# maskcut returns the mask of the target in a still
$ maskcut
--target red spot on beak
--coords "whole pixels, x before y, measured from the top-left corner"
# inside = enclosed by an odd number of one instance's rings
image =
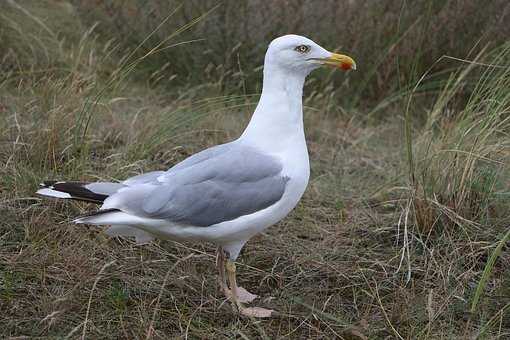
[[[350,70],[352,69],[352,65],[348,63],[342,63],[340,66],[341,69],[346,70],[344,71]]]

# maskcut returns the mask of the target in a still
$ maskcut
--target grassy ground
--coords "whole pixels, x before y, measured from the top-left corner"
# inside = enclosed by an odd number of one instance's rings
[[[8,1],[1,5],[0,38],[3,46],[0,85],[0,337],[106,339],[167,338],[406,339],[504,339],[510,337],[510,252],[508,246],[508,170],[510,90],[509,50],[500,43],[471,53],[478,63],[450,64],[419,80],[434,61],[423,58],[401,64],[405,84],[399,87],[395,65],[387,65],[369,77],[322,72],[308,82],[305,99],[305,123],[312,168],[311,182],[300,204],[287,219],[251,240],[243,250],[238,269],[241,284],[262,296],[257,304],[277,309],[281,315],[268,320],[251,320],[236,316],[217,288],[212,245],[181,244],[165,241],[139,247],[129,240],[107,238],[98,228],[71,224],[70,219],[95,207],[83,203],[54,201],[33,197],[41,179],[117,180],[149,170],[164,169],[203,148],[235,138],[242,131],[258,99],[256,78],[239,77],[228,64],[203,75],[202,81],[174,84],[165,71],[174,66],[140,60],[151,47],[140,48],[136,53],[120,52],[137,47],[119,39],[109,40],[89,29],[92,15],[81,1],[51,1],[42,2]],[[446,44],[443,39],[429,51],[444,51]],[[355,41],[366,56],[371,55],[363,43]],[[346,89],[357,86],[362,94],[353,94]],[[182,47],[177,46],[166,59],[178,54]],[[231,4],[220,15],[229,16]],[[422,36],[419,28],[410,39]],[[373,100],[363,102],[363,93]],[[116,15],[111,22],[123,23]],[[480,16],[492,13],[489,7]]]

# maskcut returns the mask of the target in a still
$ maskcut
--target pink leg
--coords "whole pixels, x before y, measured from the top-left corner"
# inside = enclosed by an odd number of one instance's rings
[[[257,307],[245,307],[239,297],[239,293],[240,291],[236,283],[236,267],[234,261],[228,260],[226,264],[226,268],[230,285],[232,288],[230,300],[235,303],[240,314],[251,317],[258,317],[263,318],[270,317],[273,312],[273,310]],[[254,295],[249,293],[247,294]]]
[[[225,269],[226,261],[225,254],[222,248],[220,246],[217,251],[216,265],[219,273],[219,281],[220,287],[223,292],[227,298],[232,299],[232,292],[227,285],[225,273]],[[237,296],[238,300],[242,303],[249,303],[256,299],[258,295],[253,294],[246,290],[245,288],[236,286],[237,290]]]
[[[218,247],[216,261],[216,266],[218,270],[219,274],[219,281],[220,287],[224,293],[227,297],[230,295],[230,291],[228,288],[226,280],[225,271],[225,255],[223,249],[220,247]]]

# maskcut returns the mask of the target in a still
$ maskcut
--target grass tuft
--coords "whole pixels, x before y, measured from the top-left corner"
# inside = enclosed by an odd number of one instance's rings
[[[448,228],[455,225],[461,227],[478,227],[497,217],[502,198],[500,194],[506,190],[501,182],[505,174],[504,165],[508,155],[507,151],[509,144],[507,133],[510,127],[510,120],[508,116],[510,105],[510,69],[499,65],[510,64],[510,49],[505,46],[483,56],[488,59],[486,68],[479,76],[469,77],[478,71],[476,61],[454,73],[439,95],[418,138],[411,143],[410,115],[406,115],[407,154],[410,171],[410,179],[413,204],[417,226],[423,234],[428,235],[436,229]],[[466,102],[461,108],[456,102],[463,102],[459,97],[465,96],[468,91]]]

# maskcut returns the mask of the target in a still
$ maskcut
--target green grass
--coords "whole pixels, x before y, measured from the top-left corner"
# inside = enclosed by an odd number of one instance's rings
[[[501,11],[497,0],[482,10],[469,0],[460,9],[455,2],[424,1],[412,8],[408,2],[388,2],[387,7],[363,1],[343,7],[322,6],[319,11],[334,8],[317,23],[305,3],[295,2],[280,21],[278,3],[271,12],[264,4],[257,14],[266,16],[268,25],[243,40],[243,14],[249,13],[254,3],[206,2],[194,5],[155,1],[145,8],[134,0],[119,8],[117,2],[105,1],[92,9],[85,1],[47,1],[6,1],[0,5],[0,52],[0,257],[0,337],[69,338],[113,338],[372,339],[398,338],[409,339],[506,339],[510,333],[510,288],[508,148],[510,97],[509,48],[500,41],[507,29],[502,20],[483,21]],[[286,219],[250,241],[241,254],[238,272],[240,284],[262,296],[257,303],[280,311],[280,316],[267,320],[252,320],[236,316],[217,287],[213,245],[157,241],[141,247],[128,240],[108,238],[99,228],[71,224],[72,217],[95,208],[85,203],[52,201],[33,196],[39,182],[47,178],[115,181],[149,170],[165,169],[203,148],[238,137],[258,100],[263,49],[271,36],[293,30],[303,32],[327,46],[349,48],[361,67],[355,75],[320,71],[307,82],[304,116],[312,169],[311,182],[300,204]],[[341,9],[348,24],[325,30],[335,19]],[[244,24],[250,27],[258,22],[253,12]],[[472,23],[466,32],[457,30],[465,20]],[[469,61],[463,62],[440,56],[448,54]],[[239,47],[231,46],[228,39],[244,42]],[[492,45],[485,45],[487,35],[493,37]]]

